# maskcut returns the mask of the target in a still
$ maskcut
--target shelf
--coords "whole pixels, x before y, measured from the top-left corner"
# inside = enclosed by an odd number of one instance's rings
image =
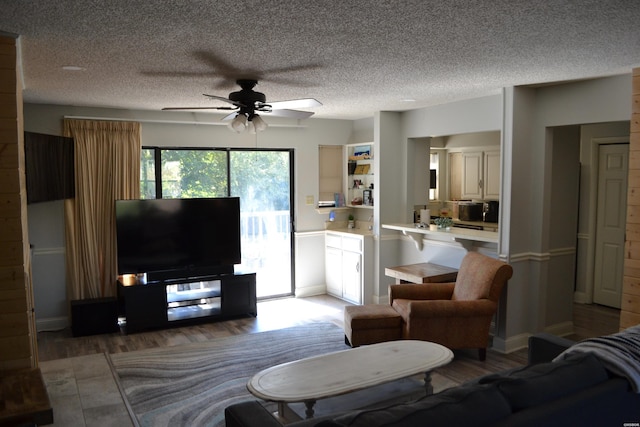
[[[170,285],[166,285],[167,301],[169,303],[197,300],[220,297],[221,295],[221,280],[214,280],[212,281],[207,281]]]
[[[331,212],[329,211],[345,211],[349,210],[353,207],[351,206],[343,206],[339,207],[328,207],[316,208],[316,212],[320,214],[327,214]]]
[[[192,290],[186,291],[170,292],[167,289],[167,303],[180,302],[193,300],[197,300],[211,298],[220,297],[221,293],[219,288],[217,289],[212,289]]]
[[[169,322],[181,320],[201,318],[211,316],[221,315],[221,308],[220,304],[200,304],[198,305],[193,305],[181,307],[169,308],[167,311],[167,318]]]

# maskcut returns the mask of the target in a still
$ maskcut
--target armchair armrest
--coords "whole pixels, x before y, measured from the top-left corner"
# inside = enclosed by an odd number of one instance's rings
[[[486,299],[468,301],[460,300],[435,300],[413,301],[409,302],[409,312],[411,317],[430,318],[455,317],[460,318],[465,317],[492,316],[495,312],[497,305],[494,301]]]
[[[452,283],[439,283],[417,284],[393,284],[389,286],[389,292],[390,304],[392,304],[394,299],[423,300],[450,300],[453,293],[455,283],[451,282]]]
[[[575,343],[574,341],[547,333],[538,333],[529,337],[528,344],[528,363],[530,364],[550,362],[561,353]]]

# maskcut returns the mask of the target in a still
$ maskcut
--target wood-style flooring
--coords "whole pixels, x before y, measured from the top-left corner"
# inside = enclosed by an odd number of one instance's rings
[[[313,321],[327,321],[343,327],[343,307],[349,304],[332,296],[323,295],[306,298],[286,298],[259,302],[258,308],[259,315],[255,318],[249,317],[185,327],[167,329],[127,335],[122,333],[107,334],[83,337],[72,337],[69,329],[53,332],[39,332],[38,339],[39,361],[45,361],[101,353],[116,353],[157,347],[172,346],[188,343],[206,341],[216,338],[283,328]],[[617,332],[619,323],[619,310],[597,305],[574,304],[574,328],[575,334],[569,337],[575,340]],[[514,359],[524,364],[525,351],[509,355],[504,355],[492,351],[486,369],[492,369],[491,360]]]
[[[158,347],[175,346],[223,337],[284,328],[310,322],[331,322],[342,327],[345,302],[327,295],[307,298],[290,298],[258,302],[258,316],[198,325],[132,334],[117,333],[73,338],[69,329],[53,332],[39,332],[38,337],[39,360],[54,413],[54,426],[101,426],[114,425],[135,427],[135,422],[130,418],[125,401],[119,391],[104,353],[117,353]],[[489,349],[485,361],[478,361],[477,351],[454,351],[455,359],[447,365],[439,368],[432,373],[432,383],[435,393],[481,376],[525,365],[527,361],[526,348],[506,355]],[[619,320],[619,311],[601,306],[576,304],[574,308],[574,327],[576,334],[568,338],[579,339],[617,332]]]

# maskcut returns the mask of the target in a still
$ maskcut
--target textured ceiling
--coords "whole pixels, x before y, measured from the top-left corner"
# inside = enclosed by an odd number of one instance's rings
[[[313,97],[325,104],[315,109],[315,117],[353,119],[371,116],[377,110],[405,110],[497,93],[505,86],[540,84],[628,73],[640,64],[640,0],[495,0],[475,1],[411,0],[407,1],[293,0],[244,1],[238,0],[58,0],[52,1],[0,0],[0,31],[20,35],[25,102],[156,110],[170,106],[209,106],[224,105],[201,96],[205,92],[226,97],[234,87],[226,84],[238,77],[254,76],[262,79],[256,89],[266,94],[268,102]],[[64,71],[62,66],[79,66],[83,71]]]

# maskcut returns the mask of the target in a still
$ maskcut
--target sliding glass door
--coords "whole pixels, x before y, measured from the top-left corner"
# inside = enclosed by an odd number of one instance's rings
[[[291,150],[183,149],[145,148],[142,153],[141,176],[141,194],[143,198],[182,198],[240,196],[241,223],[242,265],[236,266],[237,270],[257,273],[257,297],[264,298],[293,294],[294,285],[293,281],[292,198],[293,154]]]

